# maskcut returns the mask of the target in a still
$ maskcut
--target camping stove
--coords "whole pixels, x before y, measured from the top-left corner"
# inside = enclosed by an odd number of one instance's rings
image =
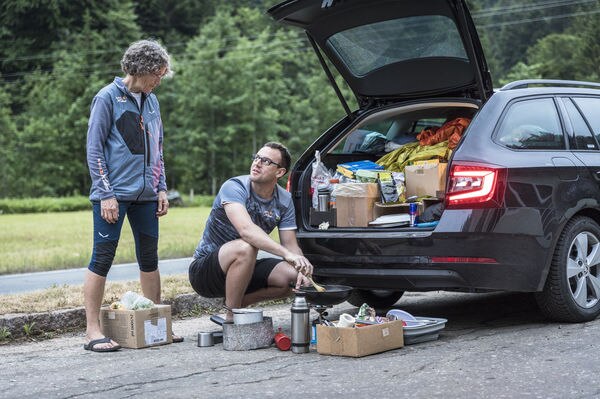
[[[311,308],[313,309],[319,314],[317,319],[319,324],[327,325],[331,325],[331,322],[325,318],[328,314],[328,312],[327,314],[328,309],[334,307],[331,305],[325,305],[311,304]]]

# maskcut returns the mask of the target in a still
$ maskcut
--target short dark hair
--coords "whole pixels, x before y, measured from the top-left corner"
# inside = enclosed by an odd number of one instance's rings
[[[291,156],[289,150],[282,144],[278,142],[268,142],[263,145],[263,147],[267,147],[279,150],[281,157],[281,167],[287,170],[285,171],[288,172],[291,164]]]

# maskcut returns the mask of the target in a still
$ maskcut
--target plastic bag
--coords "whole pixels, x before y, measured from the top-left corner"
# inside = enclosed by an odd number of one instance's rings
[[[120,301],[124,308],[130,310],[135,310],[152,308],[155,306],[154,302],[149,299],[142,296],[136,293],[131,291],[127,291],[122,297]]]
[[[318,186],[322,184],[329,184],[329,180],[333,177],[330,172],[321,161],[320,157],[320,153],[317,149],[315,152],[315,160],[312,164],[311,185],[311,190],[312,206],[314,209],[318,209]]]

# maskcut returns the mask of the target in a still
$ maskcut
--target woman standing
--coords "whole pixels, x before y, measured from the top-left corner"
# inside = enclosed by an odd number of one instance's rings
[[[113,261],[125,216],[127,216],[134,237],[143,295],[156,303],[160,303],[161,289],[157,250],[159,231],[158,218],[167,214],[168,209],[167,190],[162,152],[163,130],[158,100],[152,91],[160,85],[162,78],[171,74],[169,56],[166,50],[155,41],[142,40],[131,44],[124,54],[120,64],[126,77],[115,77],[114,81],[100,90],[92,101],[87,137],[87,160],[92,182],[90,197],[93,207],[93,253],[85,276],[84,291],[87,329],[84,349],[99,352],[115,351],[121,348],[118,344],[102,334],[99,322],[99,313],[103,298],[106,278]],[[173,336],[175,343],[183,339]]]

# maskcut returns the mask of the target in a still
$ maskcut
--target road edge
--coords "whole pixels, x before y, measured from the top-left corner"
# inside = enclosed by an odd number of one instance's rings
[[[80,330],[85,328],[85,310],[82,306],[77,308],[56,310],[46,312],[25,314],[26,313],[0,315],[0,332],[5,335],[11,334],[4,338],[4,343],[10,343],[11,340],[27,337],[46,337],[71,331]],[[194,293],[189,294],[181,294],[170,300],[164,300],[163,303],[171,305],[172,309],[172,316],[181,315],[192,315],[212,312],[220,310],[222,303],[222,298],[206,298]]]

